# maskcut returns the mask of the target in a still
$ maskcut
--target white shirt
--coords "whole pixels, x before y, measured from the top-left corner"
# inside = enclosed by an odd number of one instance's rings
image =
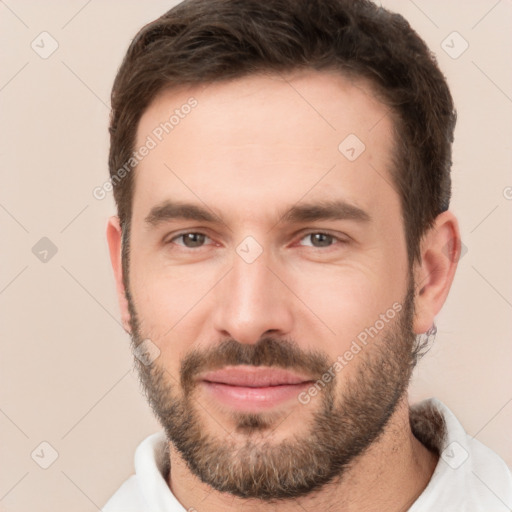
[[[478,441],[467,434],[452,412],[437,399],[428,399],[411,407],[411,427],[416,437],[426,446],[439,452],[440,458],[430,481],[422,493],[408,511],[412,512],[510,512],[512,508],[512,475],[505,463],[498,455]],[[147,437],[137,448],[135,454],[135,474],[124,483],[103,508],[102,512],[187,512],[186,508],[175,498],[166,482],[169,466],[167,442],[163,431]]]

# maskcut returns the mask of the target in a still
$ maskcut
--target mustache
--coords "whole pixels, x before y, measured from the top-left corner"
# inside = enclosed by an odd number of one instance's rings
[[[227,366],[245,365],[274,367],[291,370],[298,370],[311,376],[311,380],[319,380],[329,367],[329,361],[326,355],[317,351],[303,351],[294,341],[267,336],[262,338],[255,344],[243,344],[233,339],[224,340],[219,344],[204,350],[195,349],[185,356],[181,364],[180,375],[181,386],[185,394],[190,393],[195,385],[197,375],[207,371],[217,370]]]

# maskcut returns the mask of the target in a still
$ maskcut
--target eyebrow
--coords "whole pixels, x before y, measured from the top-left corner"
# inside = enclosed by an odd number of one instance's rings
[[[360,208],[343,200],[334,200],[332,201],[322,201],[308,204],[294,205],[281,216],[279,222],[292,223],[300,223],[317,221],[322,220],[353,220],[363,222],[368,222],[372,219],[367,212]],[[151,209],[144,221],[153,227],[165,222],[178,219],[198,221],[214,223],[217,222],[222,222],[221,218],[205,207],[190,203],[186,203],[167,200]]]
[[[201,221],[206,222],[217,222],[221,219],[206,208],[194,204],[170,201],[164,201],[164,202],[152,208],[148,215],[146,216],[145,221],[148,225],[155,226],[164,222],[177,219]]]
[[[322,220],[353,220],[363,222],[369,222],[371,219],[370,215],[364,210],[354,205],[343,200],[334,200],[330,201],[323,201],[316,203],[296,205],[289,209],[281,218],[280,222],[297,223],[310,222]]]

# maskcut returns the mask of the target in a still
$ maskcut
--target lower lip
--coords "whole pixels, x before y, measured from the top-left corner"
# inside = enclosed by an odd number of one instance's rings
[[[275,407],[291,400],[297,400],[300,393],[310,385],[309,381],[304,383],[262,387],[250,387],[236,386],[206,381],[201,382],[210,395],[223,404],[233,409],[254,412],[266,410]]]

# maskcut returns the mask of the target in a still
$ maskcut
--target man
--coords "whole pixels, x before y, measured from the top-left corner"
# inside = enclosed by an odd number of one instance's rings
[[[512,477],[502,459],[466,434],[454,415],[435,398],[410,407],[406,395],[411,373],[435,328],[434,321],[448,294],[460,255],[460,237],[455,216],[449,211],[451,150],[456,115],[447,84],[425,44],[401,17],[365,0],[187,0],[138,32],[114,81],[112,97],[110,172],[119,214],[109,220],[107,234],[125,328],[131,335],[136,364],[150,404],[165,431],[147,438],[135,452],[136,472],[109,501],[103,511],[290,511],[294,510],[379,511],[500,511],[512,508]]]

